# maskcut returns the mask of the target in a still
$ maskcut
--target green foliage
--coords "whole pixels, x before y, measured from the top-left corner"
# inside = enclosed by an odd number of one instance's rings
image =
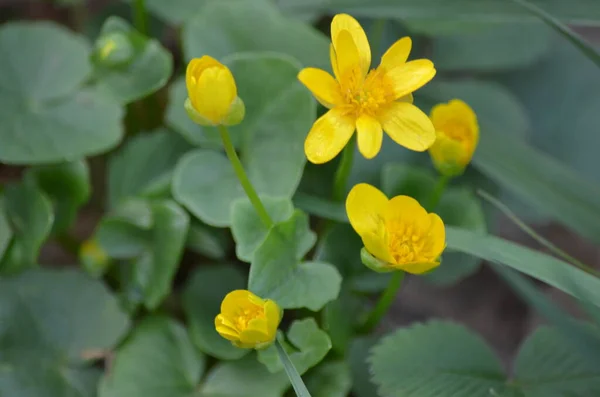
[[[313,397],[343,397],[347,396],[352,385],[352,378],[347,364],[342,361],[334,361],[323,364],[314,370],[307,379],[307,387]]]
[[[101,30],[92,59],[95,68],[94,73],[100,91],[112,97],[120,103],[129,103],[148,95],[164,86],[172,74],[173,64],[171,53],[161,46],[158,40],[147,38],[135,30],[123,19],[116,17],[109,17],[106,21]]]
[[[119,106],[98,93],[80,86],[90,76],[89,47],[84,39],[52,23],[15,22],[4,25],[0,31],[0,52],[12,55],[2,57],[0,64],[0,137],[2,143],[0,150],[0,161],[15,164],[34,164],[67,161],[83,156],[101,153],[115,146],[121,139],[123,131],[121,125],[122,111]]]
[[[116,397],[120,396],[141,397],[163,396],[184,397],[190,396],[196,387],[205,368],[204,357],[195,351],[184,327],[178,323],[165,317],[151,317],[138,324],[128,339],[117,351],[113,361],[111,371],[103,377],[99,387],[99,397]]]
[[[277,55],[246,54],[230,58],[229,66],[236,77],[239,96],[246,102],[246,116],[244,123],[230,129],[233,136],[239,135],[239,147],[241,160],[252,183],[260,195],[276,197],[291,197],[297,188],[305,162],[302,144],[306,133],[315,117],[315,105],[309,94],[295,78],[300,68],[289,58]],[[175,169],[172,191],[175,199],[201,220],[210,225],[223,227],[231,225],[231,206],[235,200],[245,196],[231,165],[223,154],[213,150],[200,149],[183,156]]]
[[[130,326],[128,318],[119,307],[115,298],[101,282],[94,280],[75,270],[50,270],[40,269],[25,272],[19,276],[0,279],[0,367],[4,368],[0,373],[0,391],[1,395],[22,396],[44,395],[52,397],[67,396],[93,396],[96,381],[99,375],[98,370],[91,365],[90,357],[103,355],[117,343]]]

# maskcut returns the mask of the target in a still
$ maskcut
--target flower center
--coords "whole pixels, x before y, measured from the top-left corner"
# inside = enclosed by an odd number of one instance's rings
[[[344,79],[345,83],[342,88],[342,92],[346,103],[357,117],[362,114],[366,114],[371,116],[375,116],[381,108],[390,103],[394,100],[392,91],[389,87],[385,80],[385,75],[376,69],[372,69],[362,83],[356,76],[347,76],[350,78]]]
[[[259,307],[254,307],[252,308],[245,308],[240,310],[237,314],[235,322],[239,330],[245,330],[247,327],[249,322],[254,319],[264,315],[264,310]]]
[[[420,259],[425,242],[418,230],[412,225],[397,221],[392,221],[387,223],[388,237],[388,246],[392,256],[398,264],[411,263]]]

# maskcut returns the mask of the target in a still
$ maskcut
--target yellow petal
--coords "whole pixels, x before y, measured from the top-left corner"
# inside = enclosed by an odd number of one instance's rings
[[[382,235],[385,228],[384,218],[386,209],[388,205],[388,199],[382,192],[373,186],[365,183],[361,183],[354,186],[349,193],[346,200],[346,211],[350,222],[355,231],[361,236],[369,234],[373,234],[377,236]]]
[[[339,81],[340,77],[337,62],[337,55],[334,48],[333,44],[330,44],[330,59],[335,78]]]
[[[434,143],[429,149],[429,153],[436,168],[444,175],[454,176],[462,173],[465,167],[470,161],[472,153],[469,151],[464,143],[451,139],[442,133],[437,132],[437,137]]]
[[[423,234],[426,233],[429,228],[430,224],[427,211],[423,208],[417,200],[409,196],[400,195],[389,200],[385,213],[385,220],[393,225],[410,225],[416,228],[415,232],[422,230]]]
[[[248,346],[254,347],[257,345],[274,340],[275,335],[268,335],[267,328],[266,319],[258,318],[250,321],[247,329],[243,330],[240,334],[239,340],[243,345]]]
[[[341,89],[354,91],[361,85],[367,73],[362,70],[360,55],[357,47],[350,34],[346,29],[338,33],[335,43],[334,41],[337,62],[338,76],[338,80],[342,88]]]
[[[355,128],[355,119],[342,108],[335,108],[330,110],[315,122],[305,141],[305,153],[309,161],[316,164],[321,164],[331,160],[341,151],[351,138]]]
[[[213,58],[206,55],[200,58],[195,58],[190,61],[186,69],[186,85],[189,93],[191,88],[197,84],[197,81],[204,70],[210,67],[218,67],[223,66],[220,62]]]
[[[215,317],[215,329],[222,337],[231,341],[239,340],[239,332],[235,329],[231,327],[224,324],[225,323],[223,315],[220,314]]]
[[[221,304],[221,313],[224,317],[228,319],[235,318],[241,309],[250,309],[254,308],[258,306],[262,307],[262,301],[258,305],[252,302],[250,298],[261,299],[249,291],[245,290],[234,290],[226,295]]]
[[[341,32],[348,31],[360,55],[360,64],[363,75],[367,74],[369,70],[371,62],[371,52],[367,37],[364,31],[356,19],[346,14],[338,14],[333,18],[331,26],[331,35],[332,41],[336,46],[336,50],[340,50],[337,47],[338,38]]]
[[[228,115],[231,105],[237,96],[237,91],[234,79],[229,69],[225,67],[211,67],[202,71],[192,92],[189,92],[189,97],[196,111],[209,120],[218,125]]]
[[[364,157],[368,159],[374,158],[379,152],[382,144],[383,134],[382,127],[378,120],[368,115],[364,114],[359,117],[356,122],[357,134],[357,141],[359,150]]]
[[[298,78],[313,94],[321,104],[328,108],[331,108],[335,105],[341,104],[343,100],[339,84],[328,72],[315,68],[305,68],[299,73]]]
[[[434,128],[430,120],[422,111],[412,104],[405,102],[395,102],[391,104],[380,114],[378,118],[382,125],[385,132],[397,143],[411,150],[418,151],[426,151],[434,142],[436,137]]]
[[[439,266],[440,262],[438,261],[434,261],[430,262],[419,262],[403,264],[397,267],[402,270],[408,273],[415,274],[421,274],[429,271],[435,268],[435,267]]]
[[[376,258],[384,262],[390,263],[391,264],[395,262],[390,252],[385,231],[383,229],[377,232],[380,234],[371,233],[367,233],[361,236],[362,241],[365,247],[370,254]]]
[[[412,41],[410,37],[403,37],[394,43],[386,52],[383,56],[379,67],[385,70],[390,70],[396,67],[400,66],[406,62],[410,53],[412,46]]]
[[[397,99],[415,91],[420,88],[432,79],[435,75],[436,71],[432,62],[425,59],[420,59],[405,63],[400,66],[387,70],[386,74],[386,78],[394,94],[394,98]]]
[[[430,224],[429,229],[427,236],[428,240],[427,249],[428,253],[433,260],[437,259],[442,253],[446,246],[445,231],[445,226],[442,220],[438,215],[433,213],[428,214],[428,219]]]
[[[265,315],[267,319],[267,328],[269,335],[275,334],[278,328],[279,324],[281,320],[281,310],[279,306],[275,302],[271,300],[267,300],[264,307]]]

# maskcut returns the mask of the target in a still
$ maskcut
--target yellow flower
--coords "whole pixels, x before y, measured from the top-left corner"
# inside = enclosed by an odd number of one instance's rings
[[[397,270],[403,270],[409,273],[420,274],[439,266],[439,258],[445,247],[445,228],[443,222],[439,216],[433,213],[429,213],[413,198],[406,196],[397,196],[389,200],[383,193],[373,186],[362,183],[354,186],[347,197],[346,204],[346,209],[351,225],[360,236],[365,248],[361,254],[364,264],[375,270],[381,272]]]
[[[233,125],[241,122],[245,112],[244,104],[237,95],[237,87],[231,71],[217,60],[209,56],[200,57],[191,60],[187,67],[186,74],[186,84],[188,95],[185,106],[189,116],[193,121],[201,125]]]
[[[381,147],[384,131],[397,143],[411,150],[426,151],[435,140],[435,132],[430,120],[422,111],[412,104],[412,93],[432,79],[436,72],[431,61],[422,59],[406,62],[413,43],[409,37],[402,38],[392,45],[384,55],[378,68],[369,71],[371,60],[370,47],[364,31],[354,18],[344,13],[334,16],[331,27],[330,57],[335,78],[325,71],[314,68],[304,68],[297,77],[329,111],[315,122],[305,142],[305,152],[309,161],[317,164],[324,163],[334,158],[346,145],[356,129],[359,149],[364,158],[371,159],[377,155]]]
[[[215,326],[218,333],[224,338],[229,340],[236,346],[242,348],[262,348],[267,346],[272,343],[275,339],[277,331],[282,315],[282,310],[274,301],[262,299],[251,292],[246,290],[236,290],[229,293],[224,299],[221,305],[221,312],[215,319]]]
[[[436,105],[431,111],[430,117],[436,130],[437,139],[429,150],[433,163],[440,173],[449,176],[454,176],[462,174],[464,170],[471,160],[478,143],[479,137],[479,128],[476,115],[469,105],[458,99],[454,99],[449,102]]]

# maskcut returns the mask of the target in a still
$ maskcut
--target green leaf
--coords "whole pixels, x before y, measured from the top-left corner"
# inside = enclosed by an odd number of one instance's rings
[[[331,348],[331,341],[327,333],[319,328],[313,317],[300,320],[295,320],[288,331],[287,338],[291,344],[285,344],[286,351],[297,372],[301,375],[320,362],[324,358]],[[279,372],[284,369],[284,363],[281,362],[275,345],[268,346],[268,348],[258,351],[258,360],[264,364],[271,373]]]
[[[491,0],[483,2],[479,0],[457,0],[451,3],[444,0],[405,0],[401,2],[394,0],[375,0],[367,4],[361,0],[331,0],[327,8],[349,13],[357,17],[409,19],[413,18],[428,19],[442,17],[464,22],[469,22],[473,20],[490,22],[503,21],[529,21],[534,19],[526,10],[505,0]],[[596,25],[600,25],[600,8],[595,0],[581,0],[574,4],[559,1],[533,0],[535,4],[546,5],[547,10],[558,17],[573,23]]]
[[[372,397],[378,395],[376,386],[372,381],[369,367],[367,361],[369,356],[369,352],[378,340],[375,336],[370,336],[368,337],[358,337],[353,340],[348,354],[348,358],[353,382],[352,387],[352,393],[358,397]]]
[[[13,277],[0,279],[0,355],[0,394],[10,396],[93,397],[98,371],[87,363],[89,357],[104,354],[115,345],[128,329],[129,321],[118,305],[116,300],[102,283],[74,270],[58,270],[38,269]]]
[[[346,354],[356,330],[358,323],[356,314],[362,309],[361,302],[358,297],[352,294],[348,286],[342,285],[339,295],[336,299],[330,302],[324,307],[322,317],[323,328],[331,337],[333,350],[342,356]]]
[[[3,195],[0,195],[0,263],[2,263],[2,259],[6,251],[13,236],[12,228],[11,228],[9,223],[9,219],[6,213]]]
[[[248,199],[241,199],[233,203],[231,217],[231,229],[236,245],[236,254],[239,259],[247,262],[251,261],[254,253],[263,242],[267,236],[269,229],[264,225],[253,206]],[[279,198],[263,197],[261,200],[274,223],[282,222],[290,218],[294,211],[293,203],[287,198]]]
[[[203,352],[223,360],[233,360],[238,359],[245,355],[250,350],[237,348],[217,333],[215,327],[215,318],[220,312],[221,302],[230,291],[246,288],[245,276],[233,265],[220,264],[213,266],[200,267],[193,273],[186,285],[182,297],[182,303],[190,328],[191,341]]]
[[[231,239],[229,232],[224,229],[213,228],[194,219],[192,219],[189,227],[187,241],[187,248],[196,253],[204,256],[210,259],[225,259],[230,251]]]
[[[96,51],[92,59],[95,67],[94,73],[99,89],[123,104],[129,103],[153,93],[164,86],[172,74],[173,60],[170,52],[162,46],[158,40],[147,38],[131,27],[125,20],[114,16],[107,19],[102,28],[96,46]],[[118,55],[125,60],[117,64],[111,59],[114,55]]]
[[[303,66],[311,66],[329,69],[329,41],[324,35],[306,24],[284,17],[270,1],[256,0],[251,1],[243,0],[231,1],[211,1],[193,18],[185,25],[182,33],[184,53],[187,59],[207,54],[219,59],[231,54],[244,51],[270,51],[288,54],[299,60]]]
[[[300,211],[296,210],[290,219],[277,225],[270,230],[265,240],[255,252],[251,265],[248,285],[250,290],[261,297],[273,299],[283,308],[300,308],[305,307],[317,312],[328,302],[336,298],[339,292],[341,283],[341,277],[335,266],[322,262],[301,262],[301,258],[309,251],[316,241],[316,236],[309,228],[308,217]]]
[[[51,203],[45,194],[31,181],[25,181],[21,183],[7,186],[4,191],[4,206],[8,220],[13,232],[13,241],[0,266],[3,273],[10,273],[20,271],[28,267],[36,266],[39,252],[42,245],[49,236],[54,218]]]
[[[306,383],[308,389],[313,397],[346,397],[350,392],[353,380],[348,365],[343,361],[331,361],[318,366],[315,370],[311,372],[307,378]]]
[[[55,216],[53,228],[54,233],[64,232],[72,225],[76,218],[77,212],[89,199],[91,195],[91,189],[90,170],[85,160],[78,160],[70,162],[54,165],[38,166],[30,168],[27,172],[27,177],[32,178],[35,182],[48,196],[52,200],[54,208]]]
[[[287,377],[283,371],[272,375],[265,367],[256,360],[255,354],[250,354],[240,360],[229,362],[222,362],[213,367],[206,377],[200,389],[200,397],[207,397],[282,397],[286,389],[289,389],[289,382]]]
[[[591,363],[571,348],[570,341],[553,329],[546,327],[541,327],[525,341],[519,352],[515,363],[514,378],[510,384],[522,389],[524,397],[543,397],[582,396],[596,395],[600,390],[600,368],[597,362]]]
[[[372,350],[370,360],[373,380],[378,386],[380,395],[401,395],[407,397],[428,397],[439,396],[439,391],[443,390],[445,395],[476,396],[488,395],[492,391],[502,387],[506,379],[500,363],[492,351],[480,337],[459,325],[447,322],[432,321],[427,323],[415,325],[405,329],[401,329],[382,339]]]
[[[552,41],[550,31],[542,23],[515,23],[491,24],[481,21],[482,28],[467,32],[458,32],[451,34],[446,34],[433,38],[431,58],[438,70],[445,71],[469,70],[486,71],[497,71],[505,69],[525,67],[532,64],[540,58],[549,50]],[[520,40],[524,37],[528,37],[526,41]]]
[[[108,166],[108,199],[109,207],[115,207],[119,201],[132,196],[159,197],[164,197],[168,195],[170,188],[172,173],[179,158],[192,147],[175,134],[163,129],[159,129],[151,133],[139,135],[131,139],[116,153],[110,159]]]
[[[204,357],[195,351],[184,327],[178,323],[165,317],[152,317],[144,320],[137,326],[132,334],[124,344],[118,349],[110,370],[102,379],[99,389],[99,397],[114,397],[118,396],[139,397],[161,397],[167,395],[173,397],[187,397],[193,394],[199,382],[205,366]]]
[[[311,98],[310,93],[301,86],[296,77],[300,67],[288,58],[271,54],[248,54],[231,57],[227,63],[236,77],[239,96],[246,102],[246,117],[242,124],[230,129],[232,136],[239,135],[241,143],[239,148],[241,160],[250,179],[260,196],[291,197],[298,186],[306,160],[303,148],[305,136],[315,118],[315,103]],[[246,196],[228,160],[223,154],[209,150],[197,150],[186,155],[181,159],[175,170],[172,189],[174,197],[203,222],[213,226],[229,226],[231,222],[230,214],[233,201]]]
[[[106,98],[89,90],[78,90],[90,73],[89,48],[84,39],[55,24],[46,22],[17,22],[4,25],[0,30],[0,53],[11,54],[0,59],[0,140],[4,143],[0,149],[0,161],[13,164],[32,164],[60,162],[103,152],[115,146],[122,137],[121,119],[123,115],[122,109]]]

